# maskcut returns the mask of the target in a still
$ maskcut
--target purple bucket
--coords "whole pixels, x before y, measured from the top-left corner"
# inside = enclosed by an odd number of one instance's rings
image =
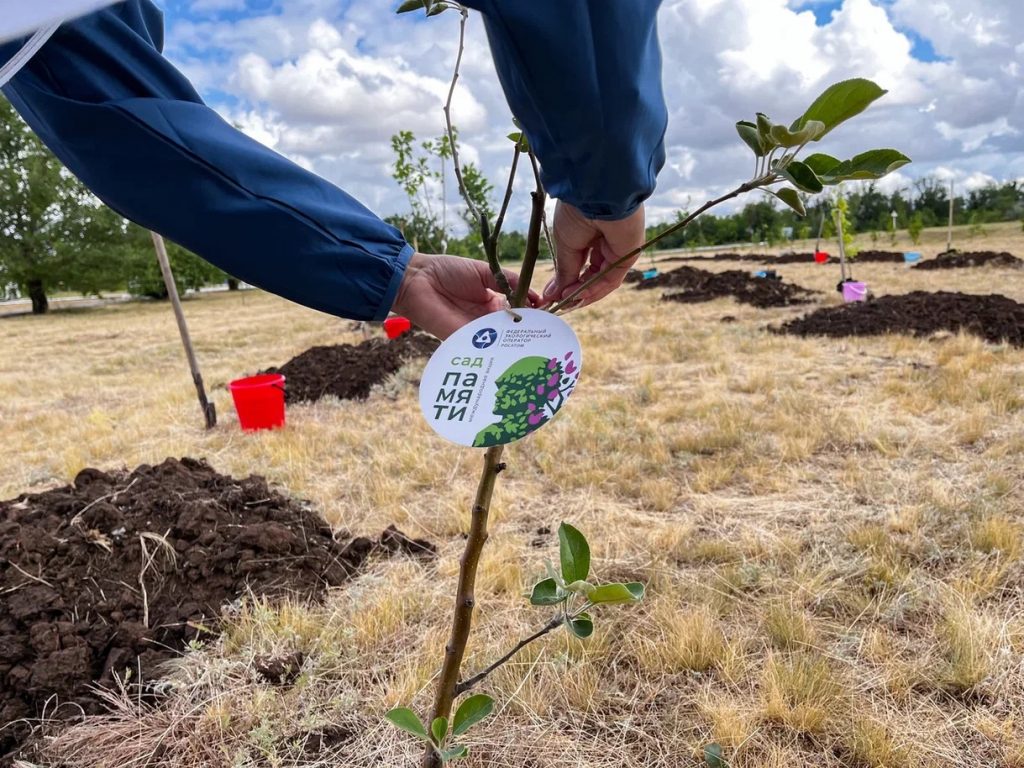
[[[855,302],[861,302],[866,301],[868,293],[868,288],[866,284],[862,282],[847,282],[843,284],[842,294],[844,301],[848,303]]]

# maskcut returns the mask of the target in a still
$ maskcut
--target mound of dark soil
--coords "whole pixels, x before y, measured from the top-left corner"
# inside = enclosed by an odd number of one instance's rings
[[[416,357],[429,357],[441,343],[427,334],[413,332],[392,341],[384,339],[372,339],[357,345],[320,346],[309,349],[280,367],[268,369],[265,373],[282,373],[286,379],[286,401],[290,403],[313,402],[330,395],[343,399],[366,399],[374,385],[381,384],[407,361]]]
[[[904,252],[869,250],[864,250],[859,252],[850,260],[854,263],[905,263]],[[835,261],[838,262],[838,258],[834,257]]]
[[[973,295],[949,292],[914,292],[906,295],[884,296],[874,300],[820,309],[806,316],[784,324],[777,332],[802,336],[827,336],[836,337],[881,335],[891,333],[908,333],[917,336],[928,336],[937,332],[968,332],[994,343],[1006,342],[1019,347],[1024,346],[1024,305],[1001,295]]]
[[[988,251],[963,253],[953,252],[941,254],[935,258],[920,262],[914,269],[927,270],[965,268],[988,266],[1019,268],[1024,267],[1024,261],[1007,252],[994,252]]]
[[[82,470],[71,486],[0,502],[0,766],[30,734],[28,725],[3,726],[24,718],[39,717],[45,705],[48,714],[66,717],[103,710],[90,688],[93,684],[110,686],[130,672],[133,684],[149,677],[159,663],[172,657],[205,630],[216,631],[222,607],[247,594],[317,598],[329,586],[347,581],[374,552],[433,552],[430,543],[413,541],[391,528],[377,541],[359,538],[339,542],[325,522],[303,504],[273,491],[260,476],[237,480],[219,474],[203,461],[170,459],[157,466],[144,465],[129,473]]]
[[[732,296],[739,302],[761,308],[785,306],[808,303],[816,292],[779,280],[753,277],[745,271],[733,270],[716,273],[687,266],[683,266],[637,285],[638,290],[658,288],[677,288],[682,290],[664,295],[664,300],[686,303],[699,303]]]

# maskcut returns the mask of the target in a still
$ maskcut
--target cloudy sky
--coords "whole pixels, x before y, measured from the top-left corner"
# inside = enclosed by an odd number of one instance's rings
[[[991,181],[1024,178],[1024,0],[665,0],[658,20],[665,60],[664,85],[671,116],[667,136],[668,162],[648,208],[651,221],[730,188],[750,175],[750,156],[733,131],[734,122],[764,110],[780,123],[793,119],[828,83],[855,76],[872,78],[890,93],[848,128],[828,137],[820,149],[841,156],[874,147],[897,147],[915,161],[886,182],[890,188],[906,187],[923,174],[954,178],[965,189]],[[437,136],[443,131],[442,103],[451,73],[458,36],[458,16],[452,12],[426,21],[419,14],[393,15],[398,0],[159,0],[167,12],[167,51],[214,107],[253,136],[345,188],[382,216],[407,209],[404,197],[390,177],[390,135],[404,128],[420,137]],[[480,19],[473,14],[455,115],[468,158],[479,162],[493,182],[508,175],[510,117],[495,75]],[[511,215],[515,226],[522,226],[528,211],[524,193]]]

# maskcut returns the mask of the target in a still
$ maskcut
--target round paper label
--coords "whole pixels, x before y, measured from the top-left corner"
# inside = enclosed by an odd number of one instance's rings
[[[427,363],[420,386],[421,407],[426,420],[437,433],[451,441],[462,445],[483,448],[516,442],[549,422],[561,408],[576,386],[582,363],[582,354],[575,332],[560,318],[543,310],[517,309],[518,321],[507,311],[496,312],[464,326],[443,343]]]

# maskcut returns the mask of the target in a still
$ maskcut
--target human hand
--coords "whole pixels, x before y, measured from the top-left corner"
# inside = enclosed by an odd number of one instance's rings
[[[416,325],[440,338],[444,339],[472,320],[505,308],[507,299],[500,292],[487,262],[454,256],[415,253],[409,263],[391,311],[409,318]],[[518,275],[508,270],[503,270],[513,290],[518,285]],[[541,302],[537,292],[529,291],[529,304],[534,307]]]
[[[547,305],[567,298],[593,276],[603,272],[608,273],[578,296],[574,308],[595,302],[608,295],[620,285],[640,254],[612,268],[615,261],[643,245],[645,237],[645,215],[643,205],[625,220],[609,221],[587,219],[576,207],[559,202],[555,211],[553,236],[556,253],[556,275],[544,289],[543,302]]]

